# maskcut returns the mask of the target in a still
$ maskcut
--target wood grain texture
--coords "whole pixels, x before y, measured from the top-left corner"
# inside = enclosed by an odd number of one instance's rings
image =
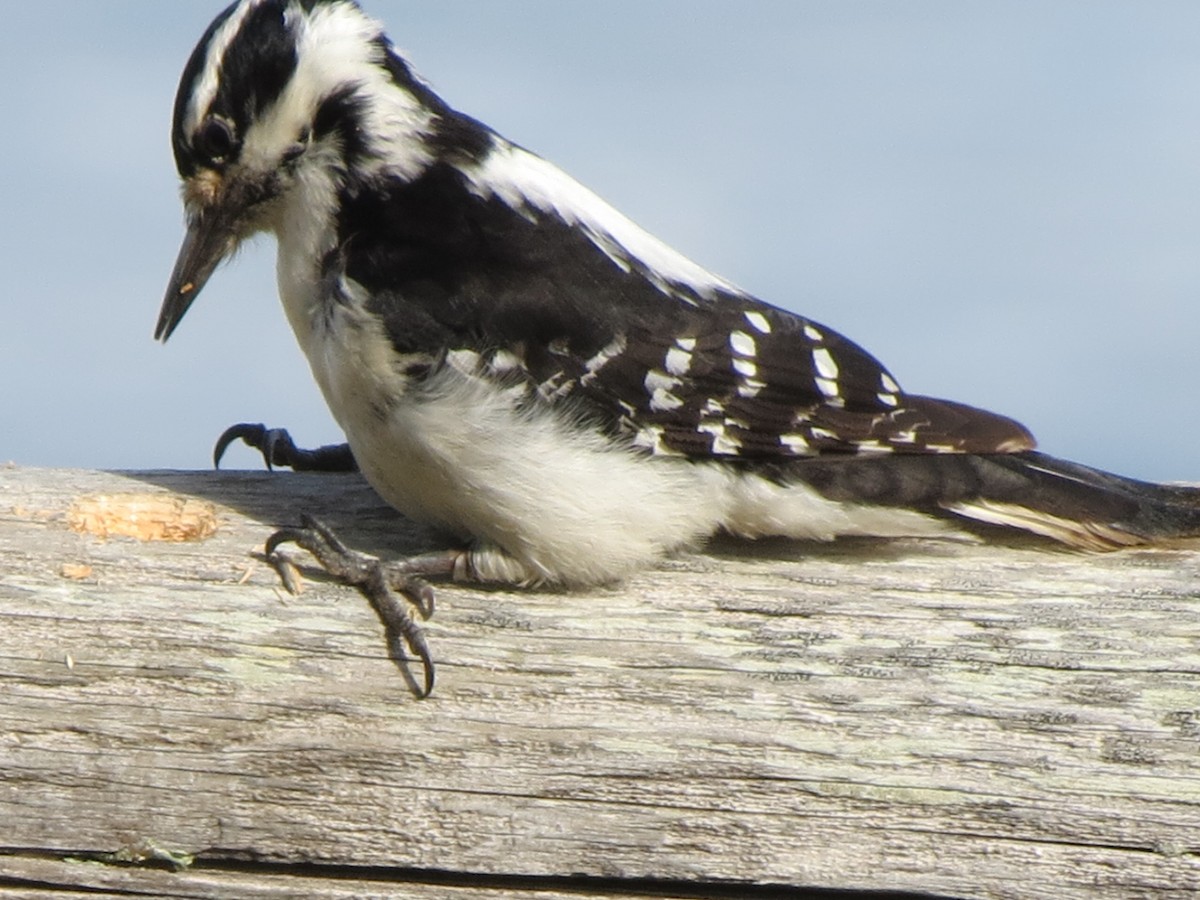
[[[158,879],[190,897],[241,895],[218,867],[236,862],[343,867],[315,896],[356,896],[345,872],[420,871],[918,891],[957,897],[1192,897],[1200,885],[1200,554],[1185,546],[1083,557],[1031,542],[995,546],[933,541],[846,541],[826,546],[722,542],[616,587],[563,594],[444,586],[427,630],[440,678],[432,699],[418,702],[384,652],[380,623],[357,592],[328,582],[300,555],[308,589],[289,597],[257,554],[272,526],[314,511],[359,549],[389,555],[435,548],[439,539],[393,514],[356,476],[249,473],[120,473],[0,468],[0,890],[86,870],[57,858],[113,852],[145,841],[197,855],[196,867],[184,874],[102,867],[156,895]],[[78,523],[80,508],[121,517],[134,508],[187,518],[192,538],[143,540],[178,533],[157,525],[105,538]],[[277,866],[245,896],[288,896]],[[215,517],[216,531],[204,537],[205,508]],[[97,875],[79,890],[110,889]]]

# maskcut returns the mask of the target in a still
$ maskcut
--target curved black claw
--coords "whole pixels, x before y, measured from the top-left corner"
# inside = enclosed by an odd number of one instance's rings
[[[367,598],[384,624],[390,657],[407,676],[407,662],[404,647],[421,661],[424,671],[424,689],[416,692],[422,698],[431,695],[435,680],[435,668],[423,631],[408,609],[409,605],[415,607],[423,619],[433,614],[434,593],[424,576],[441,577],[451,576],[458,553],[450,551],[388,562],[347,548],[333,531],[312,516],[303,515],[300,527],[283,528],[271,535],[266,544],[266,557],[275,564],[290,591],[294,591],[291,575],[275,553],[282,543],[293,543],[311,553],[331,575],[359,589]]]
[[[269,428],[260,423],[240,423],[225,430],[217,440],[213,454],[214,468],[219,469],[221,460],[229,445],[239,439],[262,454],[268,470],[273,470],[274,466],[289,467],[296,471],[344,472],[357,471],[357,464],[347,444],[322,446],[313,451],[297,448],[287,429]]]
[[[217,440],[213,453],[214,468],[219,469],[222,457],[231,443],[239,439],[249,446],[262,452],[267,469],[271,470],[275,464],[288,465],[283,459],[289,451],[294,452],[296,448],[288,432],[284,429],[268,429],[262,424],[240,423],[226,429]],[[277,454],[281,459],[276,459]]]

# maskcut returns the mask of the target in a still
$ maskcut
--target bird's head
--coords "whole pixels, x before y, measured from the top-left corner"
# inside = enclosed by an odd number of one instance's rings
[[[378,177],[411,178],[429,163],[428,136],[441,104],[395,53],[378,23],[364,14],[353,0],[238,0],[215,19],[198,43],[183,72],[175,102],[171,137],[176,165],[182,180],[187,229],[160,312],[154,337],[167,340],[218,265],[248,237],[260,231],[279,232],[300,217],[312,228],[332,227],[337,195],[351,180]],[[305,208],[304,217],[289,214],[289,203],[299,198]]]

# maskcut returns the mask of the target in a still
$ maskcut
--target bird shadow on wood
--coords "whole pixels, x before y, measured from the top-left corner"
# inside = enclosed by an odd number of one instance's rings
[[[303,512],[319,518],[354,549],[386,559],[421,553],[463,543],[461,539],[413,521],[391,508],[358,473],[299,473],[288,471],[159,471],[119,472],[124,477],[179,494],[202,499],[264,525],[263,542],[275,528],[297,525]],[[921,557],[954,558],[974,540],[1013,549],[1078,554],[1047,538],[997,526],[963,523],[965,540],[930,538],[843,537],[829,542],[773,537],[750,540],[721,533],[700,545],[700,552],[717,560],[744,560],[798,562],[805,560],[883,562]]]
[[[263,523],[261,538],[252,552],[255,557],[265,561],[265,542],[278,528],[298,526],[303,512],[315,517],[334,531],[349,548],[387,561],[465,545],[462,537],[412,520],[388,505],[358,473],[298,473],[287,471],[161,471],[124,471],[117,474],[172,493],[200,499],[228,509],[253,522]],[[305,579],[321,582],[341,582],[305,553],[297,553],[293,561]],[[513,590],[511,585],[500,583],[474,583],[471,590],[502,593]],[[553,594],[569,589],[542,585],[537,592]]]
[[[446,546],[452,539],[405,517],[384,502],[359,474],[237,471],[142,471],[117,473],[123,476],[159,489],[203,500],[228,509],[252,521],[263,523],[263,543],[275,529],[298,525],[302,513],[312,515],[330,527],[352,548],[385,558],[415,554]]]

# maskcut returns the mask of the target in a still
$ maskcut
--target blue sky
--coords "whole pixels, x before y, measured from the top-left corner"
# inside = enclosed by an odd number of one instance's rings
[[[1200,351],[1200,4],[1193,2],[887,0],[608,0],[604,3],[363,0],[447,101],[553,161],[692,258],[777,305],[803,312],[859,342],[885,362],[908,391],[954,398],[1012,415],[1033,429],[1045,451],[1141,478],[1200,480]],[[0,0],[7,24],[0,34],[0,106],[6,113],[0,156],[0,263],[8,285],[0,294],[0,459],[31,465],[125,468],[205,468],[214,437],[237,420],[288,426],[302,444],[340,439],[282,316],[274,291],[274,244],[262,238],[218,272],[166,348],[150,337],[183,226],[167,137],[178,72],[220,3],[206,0],[68,0],[46,5]],[[255,465],[253,457],[230,451],[233,465]]]

